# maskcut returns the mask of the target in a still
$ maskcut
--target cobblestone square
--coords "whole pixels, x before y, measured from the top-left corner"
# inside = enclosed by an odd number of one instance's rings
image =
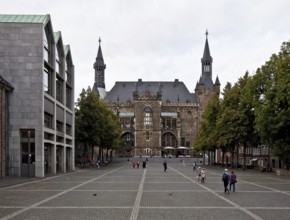
[[[64,175],[54,176],[0,188],[0,219],[48,219],[72,219],[137,220],[154,219],[158,220],[195,219],[241,219],[245,220],[250,219],[262,220],[274,219],[285,220],[290,218],[290,177],[284,177],[271,173],[263,173],[251,170],[244,171],[240,170],[235,170],[238,180],[236,187],[236,192],[224,193],[221,178],[224,168],[216,167],[206,167],[206,178],[203,184],[199,182],[190,164],[168,163],[168,172],[163,172],[162,161],[149,164],[146,169],[135,169],[126,163],[113,163],[102,169],[83,169]]]

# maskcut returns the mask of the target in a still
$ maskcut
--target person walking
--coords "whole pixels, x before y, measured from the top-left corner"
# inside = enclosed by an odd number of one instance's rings
[[[144,170],[146,167],[146,161],[144,160],[142,166]]]
[[[204,183],[205,181],[206,173],[205,175],[205,171],[204,167],[201,171],[201,183]]]
[[[230,186],[229,188],[230,192],[232,187],[233,191],[234,193],[235,191],[235,183],[237,182],[236,177],[236,173],[235,175],[234,171],[232,171],[230,177]]]
[[[197,178],[199,182],[201,178],[201,167],[198,167],[197,172]]]
[[[164,171],[165,173],[167,169],[167,163],[165,159],[163,163]]]
[[[197,170],[196,169],[196,162],[194,162],[193,165],[193,171]]]
[[[222,176],[222,180],[224,184],[224,193],[228,193],[229,195],[229,191],[228,186],[230,178],[228,173],[228,169],[225,169],[223,175]]]

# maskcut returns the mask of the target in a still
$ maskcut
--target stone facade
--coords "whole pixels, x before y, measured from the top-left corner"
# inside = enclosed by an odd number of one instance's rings
[[[124,156],[156,156],[173,155],[177,156],[182,155],[193,155],[192,146],[198,134],[202,114],[209,99],[212,95],[219,95],[220,91],[220,85],[218,76],[214,84],[212,80],[212,64],[213,60],[209,50],[208,39],[206,38],[204,53],[201,60],[202,66],[202,71],[200,79],[195,88],[195,93],[190,93],[183,82],[176,79],[173,82],[155,81],[148,82],[141,79],[135,82],[130,81],[116,82],[114,86],[103,98],[107,106],[114,112],[119,115],[122,131],[122,138],[123,148],[119,153]],[[100,45],[99,47],[98,54],[94,68],[98,70],[102,70],[102,78],[95,76],[94,90],[97,91],[97,85],[103,85],[100,89],[105,88],[104,84],[105,66],[103,57]],[[98,71],[94,72],[98,75]]]
[[[15,88],[9,99],[9,129],[8,144],[9,152],[8,163],[9,175],[18,176],[33,176],[42,177],[47,173],[66,172],[66,169],[70,170],[74,170],[74,134],[73,130],[74,124],[73,94],[74,84],[74,69],[71,57],[69,46],[64,46],[60,32],[53,32],[50,15],[0,15],[0,74]]]

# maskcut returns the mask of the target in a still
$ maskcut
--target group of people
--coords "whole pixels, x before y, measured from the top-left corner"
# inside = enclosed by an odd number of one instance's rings
[[[222,180],[224,184],[224,193],[228,193],[229,195],[229,191],[233,190],[234,193],[235,191],[235,185],[237,181],[237,178],[235,173],[233,172],[235,171],[231,171],[231,173],[228,172],[228,169],[225,169],[223,174],[222,175]],[[201,168],[201,167],[196,168],[196,163],[193,163],[193,171],[197,171],[197,178],[201,183],[205,183],[206,174],[205,172],[205,168]],[[140,162],[138,161],[133,161],[132,164],[134,169],[135,167],[139,168]],[[165,160],[164,159],[163,164],[164,172],[168,171],[167,170],[167,161]],[[141,167],[146,168],[146,161],[144,160]],[[128,161],[130,164],[129,158]]]
[[[140,161],[138,160],[136,161],[132,161],[132,165],[134,169],[135,168],[139,169],[140,163]],[[147,159],[143,161],[142,164],[143,169],[145,169],[147,167],[147,163],[148,159],[146,158]],[[131,163],[129,159],[128,160],[129,165]]]
[[[229,191],[231,191],[235,192],[235,185],[237,181],[237,177],[233,170],[230,174],[228,171],[228,169],[225,169],[223,174],[222,176],[222,180],[224,184],[224,193],[228,193],[229,195]],[[201,182],[202,183],[206,182],[205,181],[206,176],[205,169],[200,167],[196,168],[196,163],[193,163],[193,171],[197,170],[197,180]]]
[[[233,172],[235,171],[231,171],[231,173],[228,173],[228,169],[225,169],[223,174],[222,176],[222,180],[224,184],[224,193],[228,193],[229,195],[229,191],[233,190],[234,193],[235,191],[235,185],[237,181],[237,178],[235,173]],[[229,185],[229,189],[228,187]]]
[[[198,181],[200,181],[202,183],[206,182],[205,181],[206,176],[205,169],[200,167],[198,167],[197,172],[197,177]],[[195,171],[195,168],[194,169]]]

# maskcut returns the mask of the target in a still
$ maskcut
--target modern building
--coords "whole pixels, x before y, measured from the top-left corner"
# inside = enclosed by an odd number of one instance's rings
[[[47,174],[63,173],[74,170],[74,107],[73,103],[74,97],[74,67],[70,47],[71,46],[63,44],[61,32],[54,32],[50,15],[0,15],[0,74],[5,81],[9,92],[7,96],[7,135],[6,139],[1,136],[1,143],[7,139],[7,144],[5,154],[5,160],[1,154],[1,165],[5,164],[5,175],[20,176],[30,176],[43,177]]]
[[[201,64],[202,70],[200,79],[195,86],[195,93],[189,91],[185,84],[177,79],[173,81],[143,81],[141,78],[136,81],[128,81],[116,82],[112,89],[105,93],[105,70],[106,66],[104,61],[100,44],[94,65],[95,73],[95,82],[92,90],[99,94],[109,108],[119,116],[121,124],[123,149],[120,153],[124,156],[146,156],[183,155],[188,155],[192,154],[191,148],[197,136],[201,118],[205,106],[212,94],[219,95],[220,91],[220,84],[218,76],[214,84],[212,80],[212,66],[213,60],[210,54],[208,39],[208,34],[206,31],[206,39],[203,56],[201,60]]]
[[[7,159],[8,145],[8,130],[9,122],[8,118],[9,96],[12,91],[13,91],[13,87],[6,81],[3,79],[1,75],[0,76],[0,177],[4,177],[8,171],[8,164],[6,163]]]

